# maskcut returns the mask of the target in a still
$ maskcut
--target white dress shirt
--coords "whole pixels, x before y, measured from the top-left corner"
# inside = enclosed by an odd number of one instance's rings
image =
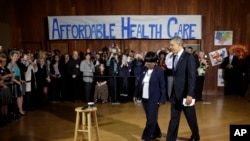
[[[147,71],[145,76],[143,80],[143,93],[142,98],[147,99],[149,98],[149,83],[151,75],[153,71],[153,70],[154,69],[150,70]]]
[[[231,64],[233,59],[233,55],[230,55],[229,58],[229,64]]]
[[[166,67],[169,69],[172,69],[173,68],[172,64],[173,66],[173,54],[174,53],[170,52],[166,55],[165,60]]]

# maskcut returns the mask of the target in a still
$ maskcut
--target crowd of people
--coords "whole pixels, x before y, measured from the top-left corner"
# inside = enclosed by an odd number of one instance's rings
[[[141,53],[136,53],[132,50],[126,49],[122,52],[117,44],[114,44],[110,47],[106,47],[99,51],[93,51],[87,50],[86,53],[75,51],[70,54],[61,54],[59,49],[52,52],[40,51],[33,52],[28,50],[16,49],[5,51],[1,50],[0,57],[0,98],[1,114],[0,121],[2,126],[11,121],[17,119],[21,116],[27,115],[27,111],[31,111],[44,106],[48,103],[56,103],[61,101],[84,102],[98,102],[105,103],[110,102],[114,104],[125,101],[132,101],[137,88],[142,83],[141,76],[147,67],[155,63],[164,74],[164,83],[161,83],[160,91],[164,96],[161,103],[164,103],[164,98],[170,102],[174,82],[173,77],[173,62],[174,54],[171,47],[158,51],[152,63],[148,57],[149,62],[145,62],[144,58],[147,52]],[[196,94],[195,96],[197,100],[202,100],[202,90],[205,74],[208,67],[208,63],[203,52],[195,52],[191,51],[192,56],[194,56],[197,71],[196,75],[199,85],[195,88]],[[145,103],[145,97],[136,96],[136,103]],[[160,129],[154,137],[160,136]],[[149,103],[147,108],[152,108]],[[157,112],[157,105],[153,105],[156,109]],[[193,49],[189,47],[187,50]]]
[[[83,102],[98,102],[105,103],[110,102],[115,103],[119,103],[119,101],[125,101],[132,100],[134,87],[136,78],[141,72],[144,66],[143,59],[143,55],[139,54],[134,55],[134,52],[130,50],[125,50],[123,54],[117,44],[112,45],[114,46],[104,48],[97,52],[90,52],[89,50],[85,53],[73,51],[72,55],[68,54],[61,54],[59,49],[51,52],[41,51],[33,51],[20,49],[0,50],[0,115],[0,123],[1,127],[12,120],[16,120],[22,116],[27,115],[27,111],[31,111],[44,106],[49,103],[57,103],[62,101]]]

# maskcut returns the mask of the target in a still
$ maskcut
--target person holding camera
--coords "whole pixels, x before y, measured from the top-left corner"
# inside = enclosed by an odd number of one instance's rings
[[[109,74],[108,85],[109,95],[111,99],[111,101],[113,104],[118,103],[118,96],[116,95],[117,89],[117,84],[116,86],[117,81],[118,71],[119,60],[117,52],[115,49],[112,49],[109,57],[107,61],[106,60],[106,65],[108,68],[108,76]]]
[[[207,70],[209,67],[207,57],[204,52],[200,51],[202,52],[198,52],[199,66],[197,70],[198,74],[196,85],[196,100],[199,101],[203,101],[202,96],[203,87],[206,74]]]
[[[128,58],[125,54],[124,56],[123,54],[122,59],[119,63],[118,71],[118,75],[120,76],[118,80],[119,80],[119,84],[118,82],[120,90],[119,93],[120,91],[120,96],[127,97],[128,97],[129,93],[129,86],[128,82],[130,75],[131,64],[128,60]]]

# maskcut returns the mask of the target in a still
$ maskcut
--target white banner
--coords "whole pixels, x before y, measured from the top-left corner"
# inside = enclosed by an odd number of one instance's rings
[[[138,39],[169,39],[175,36],[179,36],[185,39],[201,39],[202,31],[201,15],[181,15],[155,16],[151,15],[135,16],[126,15],[124,16],[48,16],[49,38],[50,40],[73,39]]]

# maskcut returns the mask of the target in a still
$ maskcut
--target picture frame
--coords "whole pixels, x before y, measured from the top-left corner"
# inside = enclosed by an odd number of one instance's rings
[[[228,56],[227,49],[226,48],[222,48],[214,51],[210,52],[209,51],[209,55],[210,61],[213,67],[214,66],[219,65],[223,62],[224,58]]]
[[[214,36],[214,45],[217,46],[229,46],[233,44],[233,31],[215,31]]]

